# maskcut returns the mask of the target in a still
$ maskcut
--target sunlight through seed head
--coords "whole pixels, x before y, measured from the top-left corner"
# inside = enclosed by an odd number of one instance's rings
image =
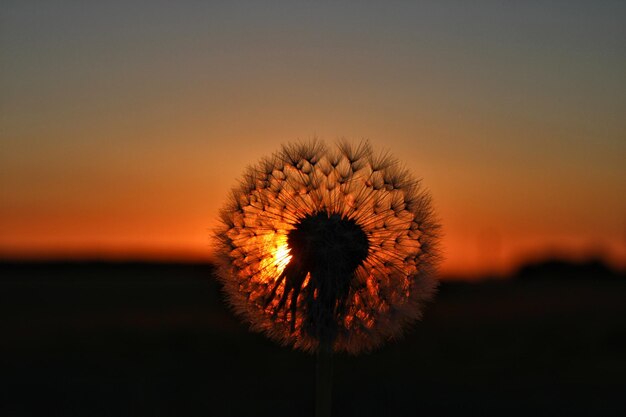
[[[328,148],[321,142],[315,141],[285,145],[278,152],[247,169],[239,185],[233,189],[230,200],[221,213],[221,224],[216,232],[219,276],[231,305],[257,331],[263,332],[278,342],[308,351],[315,351],[323,341],[335,350],[356,353],[373,349],[389,339],[400,335],[406,326],[421,317],[423,304],[431,298],[436,287],[434,275],[438,259],[437,245],[440,226],[435,219],[428,194],[406,169],[387,154],[375,154],[367,141],[354,145],[346,141]]]

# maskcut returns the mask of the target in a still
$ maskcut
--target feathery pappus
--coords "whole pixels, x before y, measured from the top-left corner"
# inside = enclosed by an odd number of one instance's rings
[[[307,351],[316,351],[322,342],[331,345],[333,350],[354,353],[370,350],[391,338],[399,336],[407,325],[421,317],[423,304],[432,298],[436,287],[435,271],[439,258],[437,248],[440,227],[434,215],[430,197],[418,181],[392,157],[385,153],[375,153],[367,141],[354,146],[345,140],[330,147],[319,141],[284,145],[279,151],[248,168],[221,213],[221,222],[215,234],[217,242],[218,274],[228,299],[235,311],[251,324],[253,330],[263,332],[276,341]]]

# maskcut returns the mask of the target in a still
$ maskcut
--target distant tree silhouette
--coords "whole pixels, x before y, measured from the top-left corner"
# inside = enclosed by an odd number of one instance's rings
[[[576,262],[560,259],[548,259],[527,264],[523,266],[515,273],[514,278],[520,280],[579,280],[583,279],[590,280],[594,280],[624,278],[624,273],[614,270],[601,260],[597,259],[581,262]]]

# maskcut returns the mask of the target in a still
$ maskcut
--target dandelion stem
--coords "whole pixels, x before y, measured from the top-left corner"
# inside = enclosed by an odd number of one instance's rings
[[[320,341],[319,349],[317,353],[316,374],[316,394],[315,417],[331,417],[332,399],[332,343],[329,341]]]

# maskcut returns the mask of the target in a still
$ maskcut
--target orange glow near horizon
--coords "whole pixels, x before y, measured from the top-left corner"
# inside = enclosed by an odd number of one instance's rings
[[[567,236],[498,235],[494,232],[477,236],[458,234],[444,223],[444,237],[442,241],[442,255],[444,260],[440,270],[441,275],[470,279],[488,274],[509,274],[525,262],[551,258],[560,258],[578,261],[600,258],[616,269],[626,269],[626,253],[623,243],[617,239],[612,242],[595,242],[585,237]],[[30,236],[5,233],[0,236],[0,258],[23,260],[85,260],[191,262],[212,262],[211,228],[203,228],[194,234],[172,234],[166,237],[153,235],[145,238],[130,234],[119,236],[95,236],[87,231],[68,233],[71,229],[68,224],[64,224],[66,232],[57,236],[50,234],[37,235],[34,230]],[[282,271],[291,258],[285,234],[270,244],[272,256],[267,261]],[[4,223],[3,232],[11,231]]]
[[[434,209],[443,227],[441,274],[467,276],[508,273],[527,260],[556,256],[579,260],[598,256],[617,268],[626,269],[626,124],[624,116],[626,62],[623,58],[623,5],[618,2],[599,9],[590,4],[568,9],[549,2],[533,2],[517,9],[495,6],[455,7],[439,2],[404,2],[389,8],[367,3],[358,8],[326,2],[239,6],[226,2],[196,2],[173,8],[161,3],[134,9],[88,4],[8,2],[1,10],[0,61],[4,63],[0,82],[0,257],[27,259],[89,259],[211,261],[211,234],[221,207],[246,166],[291,141],[318,137],[329,144],[342,137],[354,140],[369,139],[373,147],[394,154],[432,194]]]

